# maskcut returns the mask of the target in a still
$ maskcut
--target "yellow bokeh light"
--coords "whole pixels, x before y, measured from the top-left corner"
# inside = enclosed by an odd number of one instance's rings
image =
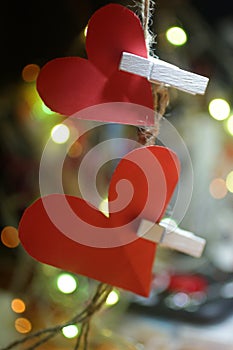
[[[233,115],[231,115],[227,120],[226,125],[227,130],[233,137]]]
[[[216,99],[211,100],[209,104],[209,112],[212,117],[217,120],[221,121],[225,119],[229,116],[230,112],[230,108],[229,103],[225,100],[220,98],[216,98]]]
[[[4,245],[9,248],[13,248],[17,247],[20,243],[20,241],[18,235],[18,230],[14,227],[10,226],[6,226],[1,232],[1,240]]]
[[[19,313],[23,313],[25,311],[26,307],[24,302],[23,301],[23,300],[16,298],[17,299],[13,299],[11,303],[11,307],[14,312]]]
[[[66,326],[62,328],[62,332],[64,336],[65,337],[69,339],[76,337],[78,335],[79,331],[78,327],[75,325],[70,325]]]
[[[58,144],[62,144],[67,142],[70,136],[70,131],[68,127],[66,125],[62,124],[57,124],[59,125],[54,126],[51,131],[51,137],[54,142]]]
[[[166,33],[166,37],[169,42],[173,45],[177,46],[181,46],[185,44],[187,41],[187,35],[185,31],[181,27],[175,26],[177,27],[172,27],[167,30]]]
[[[225,197],[227,193],[227,191],[226,182],[221,178],[217,178],[212,180],[209,186],[209,190],[212,197],[216,199],[221,199]]]
[[[64,274],[59,275],[57,281],[57,286],[60,291],[65,294],[70,294],[74,292],[77,288],[77,284],[76,279],[71,275],[66,273],[62,273]]]
[[[85,38],[87,36],[88,26],[87,24],[86,27],[85,26],[83,33]]]
[[[34,64],[29,64],[25,66],[22,71],[22,77],[25,82],[34,82],[37,78],[38,75],[40,71],[40,67],[38,65]]]
[[[44,113],[50,115],[54,114],[56,112],[54,112],[42,102],[41,105],[41,107]]]
[[[31,323],[27,318],[17,318],[15,321],[15,328],[18,332],[23,334],[28,333],[30,332],[32,328],[32,324]]]
[[[116,305],[114,304],[118,303],[120,297],[119,296],[119,292],[115,290],[114,290],[110,292],[106,300],[106,305],[109,306]]]
[[[227,175],[226,182],[226,186],[229,192],[233,193],[233,171],[232,171]]]
[[[108,198],[104,198],[101,202],[99,206],[99,210],[107,217],[109,217],[109,209],[108,202]]]

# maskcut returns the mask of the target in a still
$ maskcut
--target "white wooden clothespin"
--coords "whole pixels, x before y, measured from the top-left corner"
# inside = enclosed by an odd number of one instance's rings
[[[188,231],[183,230],[175,226],[171,225],[167,225],[164,223],[158,224],[154,224],[150,221],[146,220],[142,220],[138,229],[137,234],[140,238],[146,239],[159,244],[164,247],[170,248],[187,254],[196,257],[200,257],[202,254],[206,243],[205,239],[199,237]]]
[[[200,75],[183,70],[174,65],[168,63],[157,58],[149,57],[148,59],[127,52],[123,52],[119,68],[121,70],[147,78],[150,82],[155,83],[163,84],[166,86],[170,86],[182,90],[191,94],[204,94],[209,80],[208,78]]]

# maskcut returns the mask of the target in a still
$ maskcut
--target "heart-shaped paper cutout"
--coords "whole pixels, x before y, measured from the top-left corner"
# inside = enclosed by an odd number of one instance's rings
[[[87,107],[103,103],[114,102],[128,102],[144,106],[153,109],[153,98],[150,84],[145,78],[125,72],[119,70],[119,64],[123,50],[143,57],[147,57],[147,51],[142,27],[138,17],[131,11],[123,6],[116,4],[110,4],[96,11],[89,21],[86,43],[86,47],[88,56],[88,60],[77,57],[68,57],[55,59],[49,62],[42,68],[37,80],[37,89],[41,97],[47,106],[53,110],[62,114],[69,116]],[[123,124],[131,124],[140,125],[144,124],[151,125],[154,121],[152,115],[148,120],[148,115],[144,115],[139,117],[136,113],[132,124],[132,117],[124,118],[120,121]],[[96,120],[112,122],[117,122],[113,114],[107,119],[100,119],[99,115]]]
[[[19,224],[19,233],[21,242],[30,255],[39,261],[119,287],[144,296],[148,296],[150,289],[152,268],[155,254],[156,244],[136,236],[137,229],[141,216],[155,222],[160,220],[170,199],[178,180],[179,168],[179,162],[177,156],[167,148],[156,146],[150,146],[134,150],[121,159],[112,177],[109,189],[110,211],[109,219],[98,210],[81,198],[66,195],[56,194],[41,198],[32,204],[25,212]],[[126,181],[130,181],[134,191],[131,199],[124,209],[120,207],[125,202],[124,193],[129,193],[126,188],[130,184]],[[64,200],[69,206],[69,210],[80,221],[78,225],[70,220],[64,206]],[[93,246],[102,239],[102,228],[107,235],[103,237],[108,245]],[[86,237],[90,245],[79,243]],[[152,176],[147,172],[151,170],[152,175],[155,168],[157,172]],[[166,191],[161,194],[161,189],[166,187]],[[122,183],[123,179],[123,187],[116,185]],[[140,167],[144,164],[145,168]]]

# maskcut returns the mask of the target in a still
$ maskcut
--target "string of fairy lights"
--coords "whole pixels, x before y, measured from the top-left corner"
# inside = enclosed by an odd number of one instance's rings
[[[40,68],[37,64],[31,63],[25,66],[22,71],[22,84],[25,89],[25,97],[31,110],[30,116],[40,123],[47,122],[48,118],[53,115],[56,118],[52,118],[54,124],[50,130],[50,136],[55,144],[64,144],[70,139],[71,130],[68,126],[61,123],[55,123],[57,114],[50,110],[41,100],[36,90],[35,84]],[[233,136],[233,115],[231,112],[231,107],[228,101],[220,96],[216,96],[209,101],[208,110],[210,116],[220,123],[223,123],[223,128],[228,134]],[[31,332],[33,328],[32,322],[27,318],[23,316],[27,308],[26,302],[16,296],[11,301],[10,309],[16,314],[14,327],[16,331],[23,334]],[[233,168],[225,178],[214,178],[209,185],[209,191],[211,196],[216,200],[224,198],[229,192],[233,194]],[[60,271],[57,277],[55,287],[61,294],[71,294],[78,290],[79,286],[79,282],[78,277],[68,273]],[[176,26],[167,29],[165,37],[168,42],[174,46],[184,46],[188,40],[188,36],[184,28]],[[10,249],[17,248],[20,243],[17,229],[11,226],[6,226],[1,233],[1,241],[4,246]],[[63,328],[62,333],[66,338],[73,338],[78,335],[79,329],[77,325],[70,325]],[[72,158],[79,157],[82,152],[82,146],[77,140],[68,151],[67,155]],[[106,301],[107,306],[115,305],[119,301],[120,297],[119,291],[114,289],[109,295]],[[99,208],[102,211],[107,215],[107,199],[104,199]],[[87,27],[85,27],[82,34],[85,39],[87,31]]]

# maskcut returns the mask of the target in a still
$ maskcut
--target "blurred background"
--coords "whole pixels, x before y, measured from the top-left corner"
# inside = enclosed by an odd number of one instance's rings
[[[233,74],[233,12],[231,2],[226,0],[219,2],[195,0],[157,0],[151,29],[156,35],[156,41],[153,46],[154,54],[164,60],[187,70],[209,77],[210,81],[205,96],[194,96],[169,88],[170,100],[165,116],[177,129],[187,145],[192,161],[194,175],[193,196],[181,227],[194,232],[208,241],[202,258],[196,259],[177,252],[159,248],[156,260],[152,292],[148,300],[119,290],[114,290],[103,311],[97,318],[95,323],[99,340],[93,348],[104,350],[129,349],[167,349],[187,350],[208,349],[233,349],[233,214],[233,116],[232,112]],[[0,122],[1,148],[0,223],[1,227],[0,262],[0,348],[17,338],[36,330],[68,319],[73,310],[83,307],[95,285],[95,281],[38,263],[28,256],[20,245],[17,235],[18,223],[23,212],[39,195],[38,175],[40,159],[45,144],[56,126],[64,120],[64,116],[54,113],[45,106],[36,91],[35,82],[40,69],[45,63],[56,57],[75,56],[86,57],[85,48],[86,27],[89,19],[96,10],[109,2],[100,0],[26,1],[20,2],[2,2],[0,14],[0,41],[2,49],[0,59]],[[74,145],[68,152],[65,166],[64,185],[67,193],[77,194],[77,181],[76,170],[86,150],[106,137],[106,133],[120,137],[136,138],[136,128],[128,126],[114,126],[98,129],[98,135],[88,135]],[[79,328],[65,329],[60,336],[39,348],[44,349],[71,349]],[[100,191],[105,196],[112,169],[105,169],[99,180]],[[112,1],[129,7],[132,11],[138,11],[132,1]],[[54,138],[54,144],[67,141]],[[115,338],[113,330],[119,334],[121,340]],[[103,211],[104,200],[100,207]]]

